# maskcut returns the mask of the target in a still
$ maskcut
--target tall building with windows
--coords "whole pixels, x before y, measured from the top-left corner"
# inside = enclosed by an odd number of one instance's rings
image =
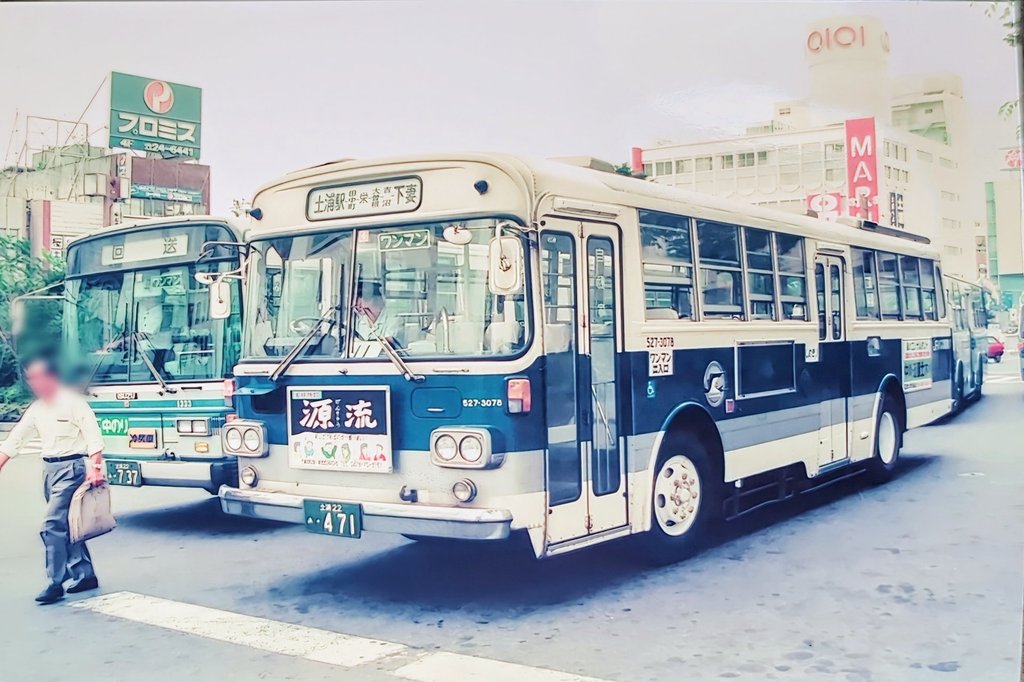
[[[1021,151],[1018,147],[1003,150],[1003,165],[999,175],[984,183],[986,209],[985,232],[981,240],[987,282],[994,287],[999,295],[1001,310],[998,315],[999,322],[1005,328],[1013,326],[1020,321],[1013,318],[1024,301],[1024,225],[1022,221],[1024,210],[1022,203]]]
[[[807,99],[777,103],[770,121],[749,126],[744,134],[729,138],[642,149],[643,172],[656,181],[798,213],[812,212],[833,222],[844,216],[863,217],[929,237],[941,252],[944,272],[973,280],[977,277],[974,228],[981,220],[980,186],[972,188],[966,169],[967,125],[960,79],[946,75],[890,79],[888,72],[889,36],[878,21],[867,17],[845,17],[818,22],[808,29],[804,49],[810,73],[810,95]]]

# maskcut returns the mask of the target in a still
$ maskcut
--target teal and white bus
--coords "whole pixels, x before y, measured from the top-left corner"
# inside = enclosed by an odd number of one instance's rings
[[[216,492],[220,485],[237,480],[236,457],[222,453],[219,433],[230,410],[231,372],[241,348],[241,288],[238,249],[231,245],[242,240],[241,227],[227,219],[192,216],[186,218],[158,219],[112,228],[72,242],[68,247],[63,324],[64,344],[79,381],[86,387],[104,437],[108,479],[112,485],[194,487]],[[234,293],[230,306],[211,315],[209,291],[201,281],[215,272]]]
[[[932,421],[951,410],[950,327],[935,253],[925,239],[870,223],[848,226],[703,196],[609,172],[608,164],[579,160],[535,162],[512,156],[470,153],[330,163],[296,172],[262,187],[255,195],[247,237],[246,339],[236,373],[235,420],[222,433],[225,451],[239,456],[239,483],[221,488],[222,509],[231,514],[296,523],[315,533],[354,538],[374,530],[409,536],[493,540],[524,532],[540,558],[635,534],[656,560],[671,561],[694,551],[714,517],[732,517],[826,480],[866,468],[877,481],[894,475],[906,430]]]

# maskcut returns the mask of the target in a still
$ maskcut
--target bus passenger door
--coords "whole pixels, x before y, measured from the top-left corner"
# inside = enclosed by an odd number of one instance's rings
[[[581,223],[547,218],[541,238],[541,280],[542,286],[545,360],[545,398],[548,440],[546,481],[548,497],[547,538],[548,545],[578,538],[627,524],[623,446],[619,428],[617,390],[618,354],[621,350],[620,277],[617,228],[587,224],[585,237],[580,237]]]
[[[837,256],[817,254],[815,264],[815,285],[816,289],[819,341],[819,361],[823,379],[818,388],[823,392],[820,398],[819,452],[819,466],[823,467],[835,462],[846,460],[849,456],[848,403],[851,369],[849,348],[846,342],[844,274],[845,266],[843,258]]]

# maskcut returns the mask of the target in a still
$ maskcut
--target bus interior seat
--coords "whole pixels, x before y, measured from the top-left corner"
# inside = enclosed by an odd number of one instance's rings
[[[679,316],[675,310],[671,308],[646,308],[646,320],[675,320],[679,319]]]
[[[544,331],[545,336],[544,345],[546,353],[557,353],[567,351],[571,349],[574,336],[574,332],[571,324],[559,323],[545,324]]]
[[[495,319],[487,327],[484,333],[485,350],[493,354],[509,354],[520,342],[520,324],[514,319]]]

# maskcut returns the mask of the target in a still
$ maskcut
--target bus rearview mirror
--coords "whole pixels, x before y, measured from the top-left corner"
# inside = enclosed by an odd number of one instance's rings
[[[521,291],[523,284],[522,278],[524,253],[521,240],[517,237],[503,236],[492,238],[489,243],[488,258],[489,273],[488,280],[488,286],[491,293],[498,295],[511,295]]]
[[[232,309],[231,288],[228,281],[220,280],[209,284],[209,310],[210,318],[216,320],[226,319],[230,317]]]

